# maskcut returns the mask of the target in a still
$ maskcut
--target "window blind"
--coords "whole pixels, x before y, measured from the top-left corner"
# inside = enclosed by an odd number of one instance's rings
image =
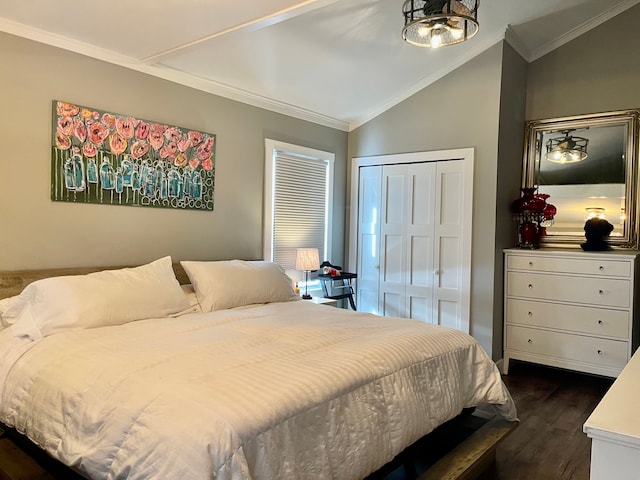
[[[295,269],[296,248],[318,248],[321,263],[326,257],[326,237],[328,217],[327,200],[328,162],[320,159],[312,159],[283,152],[276,151],[274,159],[273,235],[273,261],[287,269]]]

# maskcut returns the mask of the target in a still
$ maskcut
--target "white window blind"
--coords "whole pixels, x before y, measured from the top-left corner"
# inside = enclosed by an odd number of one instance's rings
[[[333,154],[313,150],[286,144],[271,144],[267,143],[267,165],[265,170],[267,175],[265,193],[265,235],[265,259],[272,260],[288,270],[295,269],[296,248],[318,248],[320,261],[329,259],[330,217],[333,165]]]
[[[318,248],[320,260],[326,258],[325,246],[326,240],[327,208],[327,164],[323,161],[291,156],[278,151],[275,160],[275,186],[273,207],[274,211],[273,240],[273,261],[287,269],[295,268],[296,248]]]

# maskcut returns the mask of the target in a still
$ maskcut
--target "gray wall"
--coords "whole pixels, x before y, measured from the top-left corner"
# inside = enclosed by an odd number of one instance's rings
[[[503,53],[499,122],[496,209],[495,273],[494,296],[494,317],[493,355],[496,359],[502,356],[503,329],[504,265],[503,248],[517,245],[517,225],[510,211],[510,205],[520,194],[524,138],[527,73],[527,62],[505,42]]]
[[[448,75],[350,133],[349,138],[349,158],[365,156],[471,147],[475,147],[473,233],[472,264],[471,333],[491,355],[493,347],[494,333],[494,291],[497,275],[502,276],[502,271],[496,271],[495,261],[496,243],[496,203],[501,82],[504,44],[500,42]],[[501,357],[501,349],[497,349],[496,354]]]
[[[0,162],[0,270],[72,266],[137,264],[166,255],[179,259],[220,259],[241,258],[254,259],[262,257],[262,238],[264,137],[336,153],[334,202],[333,257],[339,259],[343,253],[347,133],[219,97],[110,64],[6,34],[0,34],[0,86],[1,94],[0,141],[2,152]],[[53,98],[113,112],[217,134],[215,201],[215,212],[206,212],[64,203],[50,201],[50,179],[51,111]]]
[[[640,107],[640,55],[639,51],[640,43],[640,5],[637,5],[530,64],[528,75],[526,119],[531,120],[636,108]]]

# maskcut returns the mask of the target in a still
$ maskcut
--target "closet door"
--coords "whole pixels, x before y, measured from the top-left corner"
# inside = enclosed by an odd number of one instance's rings
[[[460,159],[451,161],[438,162],[436,186],[435,206],[434,255],[435,262],[433,298],[434,304],[434,323],[466,331],[468,327],[466,322],[462,322],[465,290],[464,283],[465,276],[470,274],[465,268],[463,259],[464,245],[464,221],[465,215],[464,206],[465,192],[464,163]]]
[[[405,278],[405,307],[406,317],[428,322],[434,322],[433,288],[434,284],[434,249],[436,181],[437,162],[427,163],[409,164],[407,174],[407,215],[405,229],[406,261]]]
[[[469,332],[470,308],[472,219],[473,209],[473,149],[452,150],[388,155],[357,159],[356,168],[352,170],[353,203],[358,203],[358,209],[352,209],[350,243],[350,266],[358,272],[358,309],[380,315],[409,318],[446,326]]]
[[[405,317],[405,274],[406,254],[405,235],[407,211],[407,189],[408,183],[406,179],[408,168],[404,163],[400,165],[384,165],[382,171],[382,197],[381,212],[380,285],[378,310],[381,315],[393,317]]]
[[[380,242],[381,181],[382,166],[361,167],[359,175],[358,222],[358,260],[357,271],[359,275],[356,284],[358,310],[373,313],[378,313],[379,282],[380,268],[379,258]]]
[[[435,182],[436,163],[424,163],[393,165],[385,165],[382,170],[382,204],[380,233],[381,241],[380,259],[381,265],[380,280],[379,311],[382,315],[412,318],[430,322],[433,318],[432,290],[433,286],[433,245]]]

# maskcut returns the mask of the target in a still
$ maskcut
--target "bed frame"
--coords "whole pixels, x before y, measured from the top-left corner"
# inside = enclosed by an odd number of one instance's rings
[[[387,465],[367,478],[367,480],[381,480],[398,468],[404,467],[406,479],[431,480],[470,480],[488,477],[495,466],[496,450],[500,442],[506,438],[517,426],[519,422],[510,422],[482,411],[469,410],[440,427],[408,448]],[[25,478],[25,472],[41,472],[42,476],[28,477],[33,478],[51,479],[64,477],[52,476],[47,473],[53,462],[58,463],[36,447],[27,439],[11,429],[4,431],[0,423],[0,480]],[[26,286],[35,281],[55,276],[72,275],[81,275],[103,270],[123,268],[117,266],[11,271],[0,271],[0,299],[18,295]],[[8,466],[3,462],[3,449],[17,449],[16,444],[28,453],[23,455],[20,462],[10,462]],[[190,283],[185,271],[179,263],[173,263],[173,269],[180,284]],[[434,456],[427,453],[442,445],[447,445],[447,451]],[[60,464],[55,468],[65,468]]]

